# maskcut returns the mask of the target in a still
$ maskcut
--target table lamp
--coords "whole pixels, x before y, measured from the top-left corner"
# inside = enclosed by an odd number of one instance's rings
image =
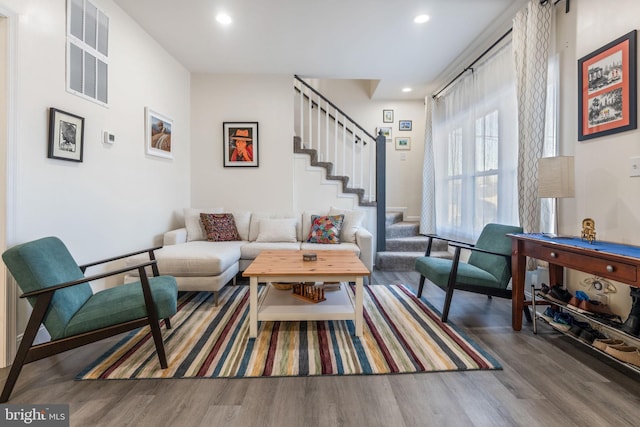
[[[558,233],[558,227],[559,219],[557,201],[558,198],[570,198],[575,197],[574,157],[570,156],[559,156],[555,157],[546,157],[538,159],[538,198],[553,198],[556,204],[555,213],[555,233]]]

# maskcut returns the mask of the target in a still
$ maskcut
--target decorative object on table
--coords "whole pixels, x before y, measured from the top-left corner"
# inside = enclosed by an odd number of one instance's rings
[[[578,60],[578,88],[579,122],[578,137],[579,141],[612,134],[637,128],[636,43],[636,29]]]
[[[226,286],[220,292],[220,303],[216,306],[211,292],[186,292],[181,294],[178,304],[179,315],[172,318],[173,328],[163,331],[165,341],[172,343],[169,371],[162,370],[153,354],[153,340],[148,328],[141,328],[133,334],[126,335],[85,368],[75,379],[82,380],[136,380],[144,378],[168,379],[185,378],[215,379],[222,378],[256,378],[304,376],[337,375],[372,375],[438,372],[438,377],[445,373],[501,369],[499,362],[492,356],[488,347],[481,346],[453,324],[438,322],[439,313],[427,301],[416,299],[408,287],[401,285],[371,285],[364,295],[364,310],[370,321],[364,325],[364,339],[353,336],[352,322],[339,320],[292,322],[287,328],[279,321],[262,321],[256,340],[247,339],[249,319],[248,286]],[[260,296],[268,290],[261,285],[258,290]],[[347,286],[350,295],[354,296],[353,287]],[[323,360],[331,363],[316,363]],[[286,342],[292,345],[278,345]]]
[[[568,156],[558,156],[556,157],[547,157],[538,159],[538,198],[550,198],[554,199],[556,206],[556,212],[553,232],[559,235],[559,210],[557,206],[557,198],[571,198],[575,196],[574,157]]]
[[[595,221],[590,218],[585,218],[582,222],[582,226],[581,239],[586,240],[591,243],[596,240]]]
[[[303,261],[317,261],[317,254],[315,253],[303,253]]]
[[[173,120],[145,106],[145,113],[146,121],[145,125],[146,149],[147,154],[159,157],[169,158],[173,158],[172,140]]]
[[[293,291],[292,295],[307,302],[318,303],[326,300],[324,293],[325,293],[323,286],[316,286],[315,283],[298,283],[293,285]]]
[[[394,111],[392,110],[383,110],[383,123],[393,123],[394,119]]]
[[[398,150],[410,150],[411,148],[411,138],[409,137],[396,137],[395,140],[395,149]]]
[[[411,131],[412,129],[412,121],[410,120],[400,120],[399,123],[399,130],[402,131]]]
[[[223,149],[224,167],[259,167],[258,136],[258,122],[223,122]]]
[[[391,142],[392,140],[392,128],[390,127],[377,127],[376,130],[375,135],[377,135],[380,133],[385,136],[386,140],[386,142]]]
[[[84,118],[55,108],[50,108],[49,115],[48,159],[49,158],[79,162],[83,162],[83,146],[84,124]]]

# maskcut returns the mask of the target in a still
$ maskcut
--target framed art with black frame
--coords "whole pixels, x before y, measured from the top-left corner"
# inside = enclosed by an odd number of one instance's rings
[[[223,145],[224,167],[259,167],[258,156],[258,122],[223,122]]]
[[[83,162],[84,118],[55,108],[50,108],[49,113],[48,157],[56,159],[79,162]]]
[[[578,140],[580,141],[625,131],[637,128],[637,104],[636,45],[637,31],[633,30],[627,34],[613,41],[578,60],[578,115],[579,119]]]

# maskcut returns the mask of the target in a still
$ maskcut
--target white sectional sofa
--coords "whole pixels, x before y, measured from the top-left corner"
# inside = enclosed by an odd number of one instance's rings
[[[349,211],[335,208],[325,211],[311,211],[298,214],[238,211],[227,211],[221,208],[211,209],[184,209],[185,227],[170,231],[164,234],[164,246],[155,252],[160,274],[175,276],[179,290],[192,291],[213,291],[217,302],[217,292],[230,281],[234,281],[238,273],[245,270],[261,251],[290,249],[303,251],[336,250],[352,251],[357,254],[369,271],[373,269],[373,235],[362,226],[365,213],[357,210]],[[340,244],[330,244],[308,243],[307,239],[311,225],[311,215],[345,215],[340,235]],[[200,220],[200,213],[232,213],[240,240],[232,241],[208,241]],[[134,265],[140,261],[134,257],[127,260],[128,264]],[[125,277],[126,282],[137,280],[135,274]]]

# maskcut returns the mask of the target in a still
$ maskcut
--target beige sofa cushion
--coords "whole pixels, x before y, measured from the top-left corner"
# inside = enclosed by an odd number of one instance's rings
[[[310,243],[304,242],[301,245],[301,250],[307,252],[312,252],[328,250],[335,250],[350,251],[354,253],[358,256],[360,255],[360,248],[354,243],[327,244]]]
[[[249,231],[251,216],[251,211],[232,211],[238,232],[241,240],[245,240],[245,241],[249,240]]]
[[[160,274],[176,276],[213,276],[221,274],[238,262],[241,255],[241,248],[247,241],[212,242],[204,241],[193,241],[175,245],[169,245],[155,251],[158,266]],[[149,256],[145,253],[140,256],[132,257],[127,260],[128,266],[147,261]]]
[[[251,242],[247,243],[241,248],[241,258],[247,260],[247,259],[251,260],[255,259],[260,252],[264,250],[300,250],[300,242],[291,243],[275,242]]]
[[[340,234],[340,241],[343,242],[356,243],[356,233],[358,229],[362,227],[365,217],[365,211],[340,209],[332,206],[329,212],[329,215],[336,215],[343,214],[344,218]]]
[[[270,213],[258,212],[256,213],[252,213],[250,222],[249,231],[249,241],[254,242],[256,241],[260,230],[260,221],[263,219],[279,219],[292,218],[296,219],[296,240],[300,240],[300,220],[299,216],[291,213]]]
[[[292,218],[285,218],[281,219],[261,219],[260,222],[258,235],[255,242],[274,242],[293,243],[297,242],[296,224],[296,219]]]

